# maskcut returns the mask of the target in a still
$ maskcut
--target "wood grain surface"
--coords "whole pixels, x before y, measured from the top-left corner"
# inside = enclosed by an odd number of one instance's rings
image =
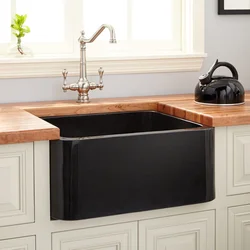
[[[157,106],[159,101],[170,100],[178,100],[184,96],[182,95],[173,95],[171,96],[151,96],[139,97],[117,98],[93,99],[90,103],[86,104],[78,104],[75,100],[69,101],[41,102],[31,103],[25,103],[15,104],[15,107],[25,110],[39,117],[52,116],[75,115],[83,114],[100,113],[120,112],[125,111],[153,110],[157,110]],[[192,98],[189,94],[186,98]]]
[[[59,138],[59,132],[60,132],[58,128],[31,114],[23,110],[15,108],[2,107],[4,108],[0,108],[0,144],[7,144],[27,142],[45,140],[51,140]]]
[[[246,92],[246,104],[239,106],[208,106],[195,103],[192,94],[161,96],[134,97],[124,98],[116,98],[94,99],[88,104],[79,104],[74,101],[76,100],[68,101],[40,102],[26,103],[4,104],[0,105],[0,144],[6,144],[46,140],[54,140],[60,138],[59,129],[39,118],[40,117],[72,115],[95,113],[105,113],[127,111],[152,110],[161,112],[209,126],[229,126],[250,124],[250,92]]]
[[[221,126],[228,126],[243,125],[250,124],[250,92],[246,97],[246,101],[244,105],[234,106],[209,106],[197,103],[193,100],[189,100],[167,101],[159,102],[157,110],[160,112],[166,113],[177,117],[200,123],[204,125],[216,127]]]

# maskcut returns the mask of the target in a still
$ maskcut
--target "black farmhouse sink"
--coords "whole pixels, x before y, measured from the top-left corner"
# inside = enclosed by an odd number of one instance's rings
[[[214,129],[167,115],[151,111],[144,111],[140,112],[129,112],[43,118],[48,122],[60,128],[61,140],[50,141],[51,175],[51,219],[76,220],[127,213],[207,202],[215,199],[214,190]]]

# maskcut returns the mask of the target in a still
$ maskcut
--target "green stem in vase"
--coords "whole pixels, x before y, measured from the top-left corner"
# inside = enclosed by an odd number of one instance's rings
[[[24,54],[21,44],[21,38],[18,38],[17,41],[17,48],[20,54],[23,55],[24,55]]]

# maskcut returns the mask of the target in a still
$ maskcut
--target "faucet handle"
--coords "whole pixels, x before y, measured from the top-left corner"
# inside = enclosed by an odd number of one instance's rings
[[[65,68],[62,72],[63,77],[64,79],[63,83],[63,87],[62,88],[64,92],[67,92],[67,83],[66,79],[67,79],[68,72]]]
[[[66,80],[68,73],[68,72],[65,68],[62,72],[62,73],[64,80]]]
[[[102,67],[100,67],[98,71],[100,78],[102,78],[104,73],[104,71]]]
[[[98,71],[100,79],[99,81],[100,87],[101,90],[104,86],[103,83],[103,77],[104,71],[102,67],[100,67]]]

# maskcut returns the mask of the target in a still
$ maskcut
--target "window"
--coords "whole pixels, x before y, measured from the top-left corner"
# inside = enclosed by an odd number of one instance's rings
[[[95,73],[100,65],[105,68],[106,73],[127,73],[181,71],[199,70],[204,57],[204,0],[85,0],[42,0],[10,0],[1,2],[0,15],[0,20],[2,31],[0,38],[0,77],[38,76],[59,75],[62,68],[67,67],[70,75],[78,75],[79,63],[79,49],[78,38],[83,28],[87,37],[91,37],[101,24],[106,23],[111,24],[116,30],[118,44],[109,44],[109,33],[105,30],[95,42],[87,45],[88,73]],[[28,14],[27,25],[31,27],[31,32],[23,40],[24,44],[33,50],[34,56],[30,58],[10,58],[7,53],[9,45],[15,41],[15,37],[11,33],[10,26],[12,17],[15,13],[22,14]],[[38,69],[38,64],[43,67],[44,72]],[[24,66],[28,69],[24,74]],[[10,66],[12,71],[10,76]]]
[[[94,43],[89,45],[89,52],[92,56],[97,57],[101,55],[118,55],[143,56],[145,53],[153,55],[171,52],[174,51],[181,51],[181,0],[146,0],[108,0],[104,1],[96,0],[83,0],[83,26],[87,34],[93,34],[96,30],[100,23],[104,22],[112,24],[115,28],[117,34],[118,44],[114,45],[110,45],[107,43],[108,39],[108,32],[103,33],[102,37]],[[111,11],[104,11],[106,10],[105,6],[112,6]]]

